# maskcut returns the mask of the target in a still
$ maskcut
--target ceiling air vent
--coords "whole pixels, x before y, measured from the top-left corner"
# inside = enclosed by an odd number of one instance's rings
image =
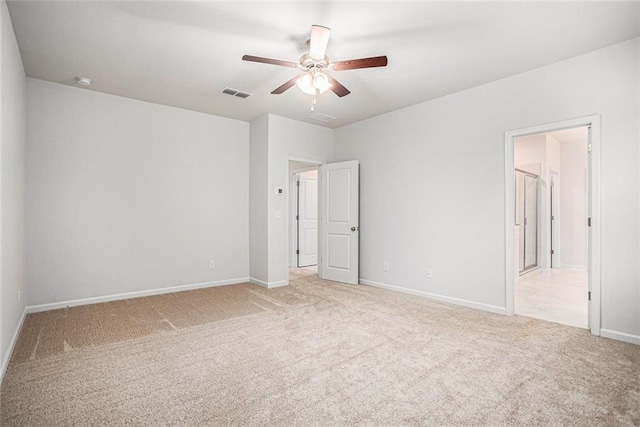
[[[248,98],[252,94],[235,89],[226,87],[219,93],[221,93],[241,98]]]
[[[310,118],[311,118],[318,121],[326,123],[337,119],[337,118],[332,116],[321,113],[315,113],[310,116]]]

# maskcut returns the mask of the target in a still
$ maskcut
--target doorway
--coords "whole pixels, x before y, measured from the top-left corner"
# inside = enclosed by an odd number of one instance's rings
[[[289,160],[290,185],[291,193],[290,198],[291,202],[290,211],[290,224],[289,265],[290,269],[306,269],[300,273],[314,272],[317,276],[318,252],[318,164]]]
[[[296,177],[297,201],[296,223],[297,235],[296,255],[297,259],[297,268],[317,266],[318,260],[318,171],[315,169],[309,171],[299,172]]]
[[[505,193],[506,199],[506,310],[509,315],[518,314],[590,329],[593,334],[600,335],[600,176],[600,119],[598,115],[505,133],[506,173]],[[536,219],[535,234],[530,219],[533,215]],[[537,233],[536,246],[530,242]],[[534,251],[537,255],[534,263]]]
[[[588,286],[586,273],[587,267],[587,199],[586,178],[588,139],[588,126],[523,136],[515,139],[514,153],[516,182],[515,195],[516,228],[519,232],[517,253],[519,277],[515,285],[515,313],[522,315],[584,328],[588,327]],[[564,208],[557,227],[561,232],[559,240],[564,249],[557,254],[561,261],[552,267],[552,259],[557,248],[553,247],[552,227],[552,170],[563,177],[564,190],[555,187],[555,196]]]
[[[318,278],[350,284],[359,284],[359,162],[355,160],[323,164],[289,158],[289,189],[286,193],[290,198],[288,217],[289,221],[288,231],[289,251],[289,279],[296,279],[300,272],[306,274],[312,270]]]

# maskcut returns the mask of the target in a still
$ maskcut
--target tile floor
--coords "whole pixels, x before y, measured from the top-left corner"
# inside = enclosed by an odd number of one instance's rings
[[[552,269],[547,273],[541,273],[516,284],[515,291],[515,313],[521,315],[582,328],[588,328],[588,292],[587,271],[564,269]]]

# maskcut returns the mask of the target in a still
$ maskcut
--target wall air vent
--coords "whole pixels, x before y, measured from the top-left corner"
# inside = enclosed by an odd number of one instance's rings
[[[337,119],[337,118],[332,116],[321,113],[315,113],[310,116],[310,118],[311,118],[318,121],[326,123]]]
[[[247,98],[252,95],[252,94],[235,89],[226,87],[219,93],[221,93],[241,98]]]

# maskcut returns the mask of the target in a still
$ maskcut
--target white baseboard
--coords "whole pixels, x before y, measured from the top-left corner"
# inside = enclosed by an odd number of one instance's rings
[[[250,277],[249,280],[249,282],[253,284],[264,288],[268,288],[268,283],[252,277]]]
[[[275,282],[265,282],[261,280],[254,278],[249,278],[249,282],[262,287],[270,289],[285,286],[289,285],[287,280]]]
[[[485,304],[472,301],[455,298],[421,291],[388,284],[382,283],[360,278],[359,283],[366,285],[399,292],[422,297],[441,302],[477,309],[494,313],[506,315],[506,307],[502,307]]]
[[[560,264],[559,267],[560,269],[564,269],[577,270],[585,271],[587,270],[587,266],[575,265],[564,264]]]
[[[5,373],[7,369],[21,330],[27,313],[26,306],[19,321],[11,341],[4,355],[2,355],[2,364],[0,374],[0,384],[2,383]]]
[[[58,309],[77,306],[100,303],[126,299],[157,295],[198,289],[243,283],[247,283],[249,278],[240,278],[183,285],[169,287],[150,290],[131,292],[127,293],[81,299],[30,306],[26,308],[26,313],[33,313]]]
[[[612,339],[629,343],[633,344],[640,345],[640,336],[621,332],[600,328],[600,336],[606,338]]]

